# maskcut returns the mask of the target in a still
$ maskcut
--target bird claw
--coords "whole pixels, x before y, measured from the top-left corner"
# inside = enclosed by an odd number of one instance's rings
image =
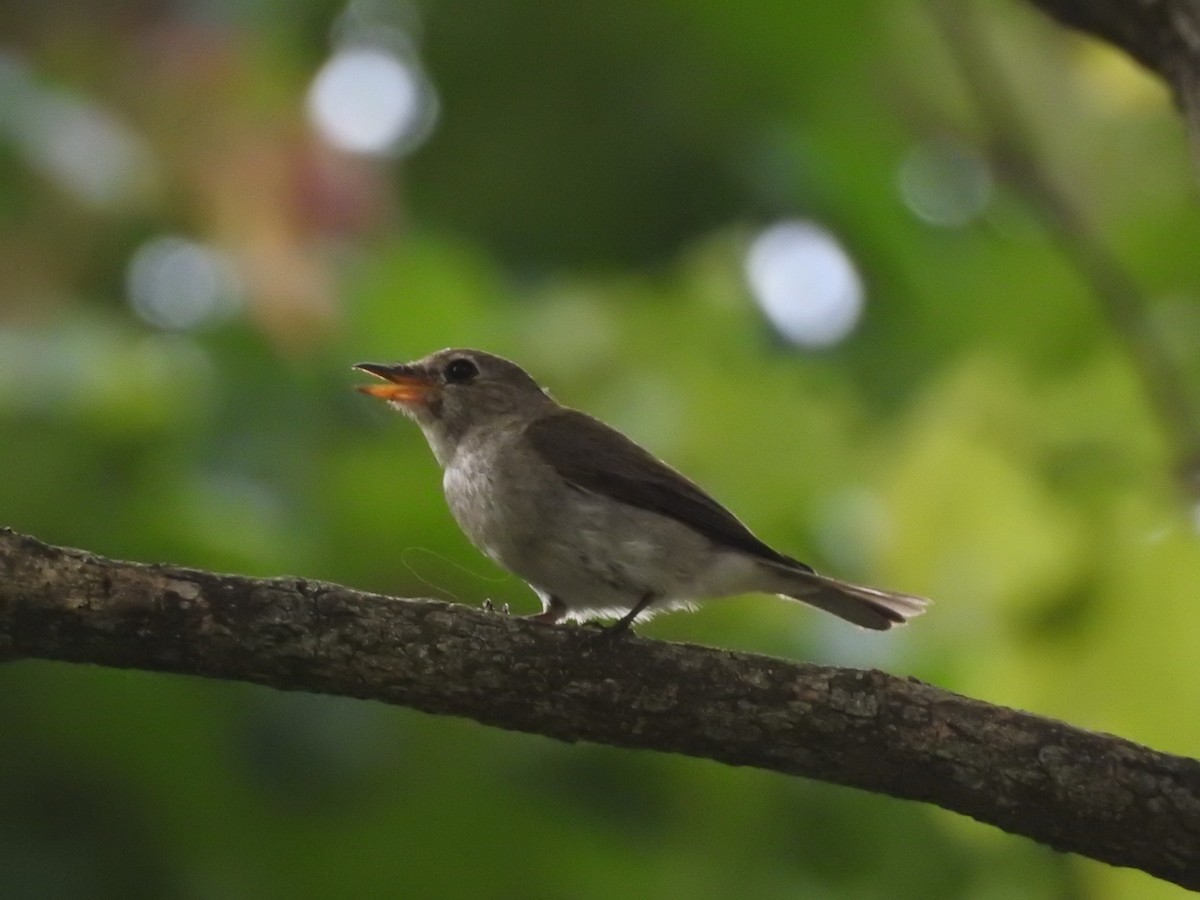
[[[621,620],[612,624],[604,624],[597,622],[586,622],[583,627],[585,632],[584,640],[587,645],[601,647],[611,645],[635,634],[627,621]]]
[[[484,600],[482,607],[483,611],[489,613],[498,613],[506,616],[510,615],[509,603],[504,603],[498,610],[490,599]]]

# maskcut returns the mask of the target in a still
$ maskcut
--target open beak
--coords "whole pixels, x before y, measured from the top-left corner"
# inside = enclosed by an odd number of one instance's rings
[[[413,406],[422,406],[428,403],[436,389],[436,382],[423,370],[410,365],[402,364],[393,365],[369,363],[357,363],[352,368],[381,378],[388,383],[359,385],[355,388],[363,393],[383,400]]]

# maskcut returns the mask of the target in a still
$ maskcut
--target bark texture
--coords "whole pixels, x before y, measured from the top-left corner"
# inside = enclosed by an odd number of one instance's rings
[[[273,687],[367,698],[561,739],[680,753],[827,781],[935,804],[1056,848],[1131,867],[1200,890],[1200,761],[1160,753],[1119,738],[975,700],[882,672],[834,668],[638,638],[606,641],[590,630],[549,626],[433,601],[395,599],[297,578],[263,580],[166,566],[118,562],[0,529],[0,658],[34,657],[253,682]]]

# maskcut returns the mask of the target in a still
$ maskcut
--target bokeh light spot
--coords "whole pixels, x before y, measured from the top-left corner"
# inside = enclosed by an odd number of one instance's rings
[[[395,155],[412,149],[428,132],[435,105],[431,91],[418,67],[383,49],[358,47],[338,51],[317,73],[308,96],[309,114],[315,126],[330,143],[346,151],[369,155]]]
[[[800,346],[821,347],[836,344],[850,334],[860,318],[864,299],[863,283],[855,264],[840,242],[825,228],[809,221],[789,220],[769,226],[752,241],[745,260],[745,270],[752,293],[766,316],[785,339]]]
[[[155,182],[156,163],[145,141],[106,109],[80,95],[42,85],[25,64],[0,49],[0,140],[11,141],[28,162],[80,201],[98,207],[113,207],[139,199]]]
[[[931,141],[916,146],[907,155],[900,166],[898,177],[899,190],[906,205],[915,216],[927,223],[938,227],[957,228],[965,226],[982,214],[990,201],[993,191],[993,178],[987,163],[977,154],[960,145],[945,141]]]
[[[129,302],[137,314],[150,325],[167,330],[184,330],[212,323],[231,314],[237,305],[241,294],[240,285],[232,264],[220,253],[199,243],[175,236],[156,237],[139,247],[130,260],[126,278]]]

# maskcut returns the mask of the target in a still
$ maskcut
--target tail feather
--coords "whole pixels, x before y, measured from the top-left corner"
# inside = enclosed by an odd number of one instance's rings
[[[768,564],[773,576],[769,590],[787,598],[804,602],[865,628],[876,630],[886,630],[904,624],[910,619],[925,612],[931,601],[919,596],[882,590],[854,584],[812,572]]]

